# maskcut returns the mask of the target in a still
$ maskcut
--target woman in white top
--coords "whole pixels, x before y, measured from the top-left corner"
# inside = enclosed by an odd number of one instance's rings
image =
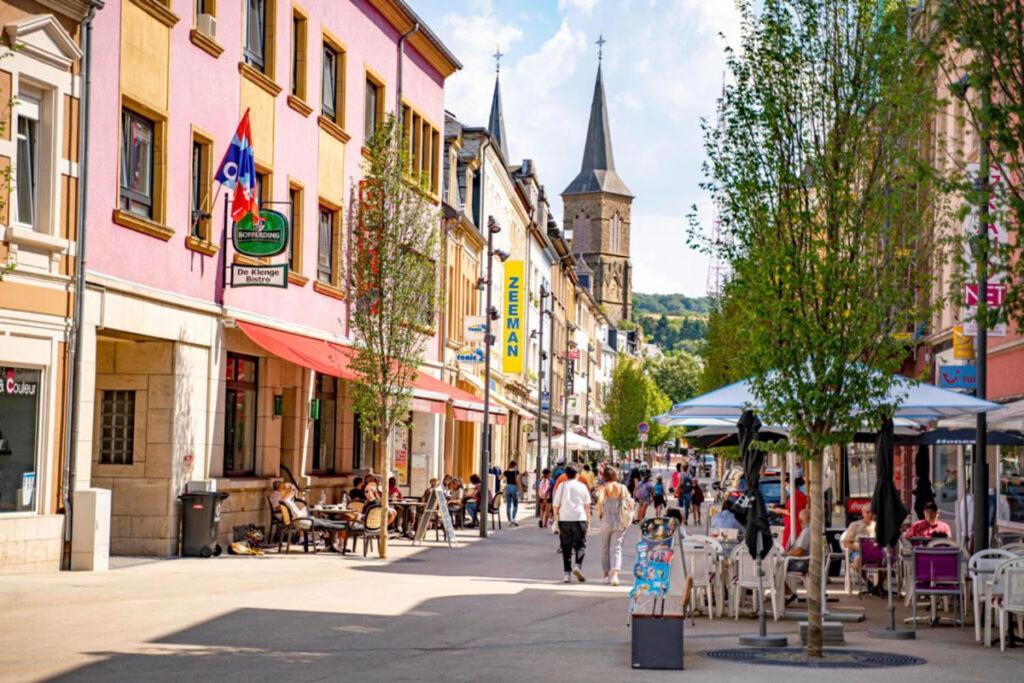
[[[602,541],[601,558],[605,581],[613,586],[619,585],[618,575],[621,570],[623,538],[627,528],[620,523],[620,512],[624,498],[629,497],[628,489],[618,481],[618,471],[613,467],[609,466],[604,469],[604,485],[598,496],[597,510],[601,523],[600,531]]]

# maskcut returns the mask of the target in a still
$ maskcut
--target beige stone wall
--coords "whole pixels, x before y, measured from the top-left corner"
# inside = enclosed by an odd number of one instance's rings
[[[99,338],[97,345],[96,405],[100,406],[102,390],[126,389],[136,391],[134,457],[131,465],[100,464],[100,409],[95,410],[92,461],[92,485],[112,489],[111,550],[112,554],[176,555],[180,514],[177,497],[194,472],[202,472],[206,441],[208,348],[167,341],[140,341],[129,339]]]
[[[57,571],[59,567],[63,537],[63,515],[34,515],[15,517],[0,517],[0,573],[11,572],[26,572]]]

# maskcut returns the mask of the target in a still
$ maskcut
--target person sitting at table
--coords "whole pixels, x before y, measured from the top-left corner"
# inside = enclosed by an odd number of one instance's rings
[[[272,487],[273,489],[270,495],[270,502],[272,509],[276,511],[282,502],[295,499],[298,491],[294,485],[279,479],[274,481]]]
[[[438,478],[431,478],[428,483],[428,487],[424,491],[420,498],[421,502],[427,502],[429,498],[431,491],[435,489],[438,485]]]
[[[389,478],[388,483],[389,489],[388,494],[390,499],[399,501],[403,500],[403,495],[400,490],[397,484],[397,478],[393,476]]]
[[[911,525],[905,535],[906,539],[917,538],[952,538],[952,533],[948,524],[938,519],[938,506],[933,502],[927,502],[924,507],[924,518]]]
[[[745,528],[738,520],[733,511],[733,501],[730,499],[726,499],[720,511],[711,519],[710,526],[711,529],[731,529],[744,530]]]
[[[364,481],[364,487],[365,499],[368,504],[376,502],[380,505],[381,499],[379,489],[379,485],[374,475],[367,475]],[[388,523],[389,528],[394,521],[397,515],[397,511],[389,506]],[[369,507],[369,504],[364,510],[364,514]]]
[[[463,501],[466,510],[470,516],[470,528],[478,526],[478,514],[480,506],[481,494],[481,478],[475,473],[470,476],[470,485],[465,494]]]
[[[869,503],[862,506],[862,519],[853,521],[840,538],[840,544],[842,548],[850,553],[850,571],[856,574],[860,573],[862,561],[860,549],[860,538],[866,536],[875,537],[875,518]]]
[[[789,492],[793,498],[793,502],[787,497],[783,504],[771,506],[770,510],[783,517],[782,549],[788,548],[791,541],[801,533],[802,526],[800,513],[807,507],[808,499],[802,489],[805,483],[803,477],[797,476],[794,481],[795,489]],[[797,516],[796,523],[792,525],[791,508],[794,501]]]
[[[354,502],[357,501],[364,502],[366,501],[366,497],[364,489],[365,483],[363,477],[355,477],[353,480],[353,488],[348,492],[349,500]]]
[[[810,529],[809,525],[810,517],[809,511],[805,508],[799,512],[798,521],[802,528],[800,533],[792,545],[785,553],[785,557],[802,559],[790,559],[786,566],[785,588],[787,597],[785,601],[787,606],[796,599],[796,582],[803,582],[809,570],[809,559],[803,559],[808,557],[810,553]]]

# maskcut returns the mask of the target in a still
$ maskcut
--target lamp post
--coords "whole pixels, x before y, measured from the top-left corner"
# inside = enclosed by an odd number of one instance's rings
[[[494,248],[494,235],[500,232],[501,228],[494,218],[489,216],[487,226],[488,230],[487,253],[487,274],[485,279],[478,280],[477,288],[486,288],[485,343],[484,402],[483,434],[480,458],[480,500],[478,506],[479,534],[482,539],[487,537],[486,519],[489,502],[488,487],[488,470],[490,462],[490,383],[491,349],[494,339],[492,332],[492,322],[498,318],[497,311],[492,304],[493,259],[496,255],[503,263],[510,257],[508,253]]]
[[[548,356],[544,349],[543,343],[544,339],[544,327],[545,317],[551,318],[552,313],[545,308],[545,300],[550,297],[550,293],[542,283],[540,288],[539,317],[539,328],[535,331],[539,337],[538,370],[538,383],[536,453],[535,472],[535,492],[539,490],[542,467],[541,444],[541,428],[543,424],[543,400],[545,371],[544,370],[544,362]],[[548,424],[549,444],[549,458],[550,456],[550,436],[551,426],[550,419]],[[537,495],[537,508],[539,517],[540,499]]]
[[[569,394],[573,392],[574,386],[574,380],[573,376],[574,370],[572,361],[569,356],[570,348],[572,344],[571,339],[571,333],[575,328],[567,318],[566,323],[566,338],[564,359],[565,367],[565,373],[563,391],[563,455],[568,465],[569,460],[568,453],[568,416]]]
[[[978,222],[976,234],[972,237],[977,279],[976,336],[976,381],[975,396],[980,399],[987,399],[988,295],[989,207],[991,193],[989,168],[990,164],[988,127],[986,121],[992,103],[987,70],[980,82],[980,105],[982,113],[977,122],[979,141],[979,170],[973,184],[977,194]],[[974,552],[987,549],[989,545],[988,507],[987,414],[981,411],[976,418],[976,440],[972,471],[973,511],[973,528]],[[969,84],[966,76],[952,86],[953,94],[965,101]],[[984,66],[987,55],[982,54],[981,62]]]

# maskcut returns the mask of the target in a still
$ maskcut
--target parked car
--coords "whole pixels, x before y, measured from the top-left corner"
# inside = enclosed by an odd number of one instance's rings
[[[781,502],[782,489],[781,474],[777,468],[767,468],[761,478],[758,487],[769,513],[769,523],[774,526],[782,525],[782,517],[776,513],[772,512],[771,507]],[[745,519],[745,511],[749,504],[745,496],[746,490],[746,480],[741,468],[732,468],[726,474],[718,485],[728,499],[732,500],[736,506],[742,510]]]

